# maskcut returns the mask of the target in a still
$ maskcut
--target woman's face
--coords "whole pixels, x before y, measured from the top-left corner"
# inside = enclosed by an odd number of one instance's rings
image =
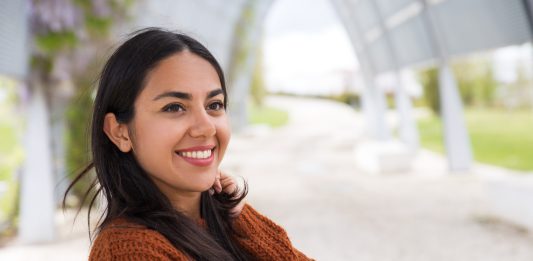
[[[200,192],[208,190],[214,183],[218,168],[227,147],[230,137],[230,130],[226,113],[224,107],[224,97],[218,74],[210,63],[202,58],[188,51],[183,51],[161,61],[147,76],[146,85],[135,101],[135,116],[129,126],[131,131],[133,152],[136,158],[145,171],[149,174],[156,184],[165,194],[179,192]]]

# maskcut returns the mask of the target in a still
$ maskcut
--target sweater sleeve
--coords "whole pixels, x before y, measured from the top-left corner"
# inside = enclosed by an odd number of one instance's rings
[[[90,252],[89,261],[96,261],[105,260],[124,261],[129,260],[133,261],[150,260],[169,261],[173,260],[184,261],[189,260],[185,254],[176,249],[161,235],[156,232],[145,229],[128,229],[113,228],[106,229],[100,233],[94,242]]]
[[[259,213],[249,205],[246,204],[241,213],[236,219],[234,225],[236,230],[241,236],[237,236],[237,240],[241,246],[245,248],[248,252],[253,253],[258,260],[278,260],[289,261],[312,260],[295,248],[292,245],[285,230],[266,217]]]

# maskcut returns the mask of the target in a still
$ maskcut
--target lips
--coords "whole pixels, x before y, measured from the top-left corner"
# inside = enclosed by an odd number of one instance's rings
[[[213,150],[215,147],[215,145],[204,145],[202,146],[197,146],[184,149],[177,150],[176,152],[185,152],[196,151],[209,150]]]

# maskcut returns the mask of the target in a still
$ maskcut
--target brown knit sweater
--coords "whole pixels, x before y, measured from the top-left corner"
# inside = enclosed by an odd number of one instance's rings
[[[173,260],[190,260],[184,253],[177,249],[161,234],[156,231],[130,222],[124,219],[120,219],[113,222],[104,228],[97,237],[91,249],[89,260],[162,260],[166,261]],[[235,228],[239,231],[244,232],[245,237],[238,239],[238,243],[249,252],[258,260],[312,260],[293,247],[284,229],[256,211],[250,205],[246,204],[240,215],[235,221]]]

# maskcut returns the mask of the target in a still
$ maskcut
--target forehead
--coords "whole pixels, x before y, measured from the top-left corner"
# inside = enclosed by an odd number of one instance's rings
[[[194,94],[205,95],[205,93],[214,89],[221,88],[221,84],[217,73],[213,66],[206,60],[188,51],[184,51],[173,55],[162,60],[152,71],[148,73],[145,86],[140,96],[151,96],[160,94],[161,92],[172,91],[179,91]]]

